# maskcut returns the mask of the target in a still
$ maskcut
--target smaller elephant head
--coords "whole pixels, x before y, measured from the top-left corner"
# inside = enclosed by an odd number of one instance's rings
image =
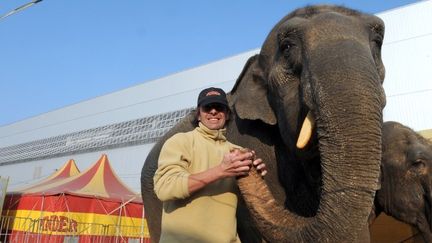
[[[381,170],[381,189],[377,191],[375,200],[377,209],[377,212],[383,211],[397,219],[404,222],[417,227],[421,233],[426,242],[432,242],[432,143],[409,128],[396,122],[385,122],[383,128],[383,148]]]

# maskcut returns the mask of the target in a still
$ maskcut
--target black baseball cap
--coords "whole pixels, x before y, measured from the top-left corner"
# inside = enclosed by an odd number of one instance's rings
[[[205,89],[201,91],[198,97],[197,104],[198,107],[203,106],[214,103],[216,103],[224,105],[228,108],[228,102],[226,97],[226,93],[221,89],[219,88],[211,87]]]

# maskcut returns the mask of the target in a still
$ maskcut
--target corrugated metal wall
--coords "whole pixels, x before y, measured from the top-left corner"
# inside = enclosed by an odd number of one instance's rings
[[[260,50],[257,49],[219,61],[181,72],[149,82],[92,99],[12,124],[0,128],[0,148],[41,139],[98,127],[191,107],[195,105],[198,92],[203,88],[214,85],[230,90],[248,58]],[[384,85],[387,96],[387,105],[384,111],[384,119],[398,121],[418,131],[432,129],[432,116],[428,110],[432,100],[432,24],[432,1],[423,1],[418,3],[378,14],[386,23],[386,33],[383,49],[383,59],[387,70]],[[128,185],[139,191],[139,174],[145,158],[152,144],[146,144],[94,152],[28,162],[20,164],[0,166],[0,173],[11,176],[10,185],[15,186],[24,183],[29,183],[34,177],[48,175],[70,158],[74,158],[82,171],[90,164],[97,160],[101,153],[106,153],[113,164],[114,168]]]
[[[432,99],[432,25],[427,23],[432,23],[432,1],[425,1],[416,4],[383,13],[378,15],[385,21],[386,27],[385,40],[383,50],[383,60],[386,67],[386,78],[384,84],[385,91],[387,96],[387,105],[384,111],[384,116],[385,120],[394,120],[409,126],[418,131],[424,130],[432,128],[432,114],[428,112]]]

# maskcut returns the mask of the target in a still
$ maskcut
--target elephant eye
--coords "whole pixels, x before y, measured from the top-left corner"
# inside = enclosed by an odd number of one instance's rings
[[[371,43],[372,43],[379,49],[381,49],[383,42],[384,38],[384,34],[382,32],[378,31],[373,31],[371,34],[370,39]]]
[[[412,164],[412,166],[416,169],[423,169],[425,167],[425,163],[424,163],[423,159],[416,159]]]
[[[288,56],[291,49],[293,45],[290,41],[286,40],[284,40],[280,42],[280,47],[279,45],[280,50],[283,54],[284,56]]]
[[[381,47],[383,43],[383,37],[380,35],[376,35],[373,39],[372,41],[379,47]]]
[[[382,46],[384,37],[384,27],[382,24],[374,22],[368,27],[370,27],[372,32],[371,41],[375,43],[376,43],[377,46],[380,47]]]

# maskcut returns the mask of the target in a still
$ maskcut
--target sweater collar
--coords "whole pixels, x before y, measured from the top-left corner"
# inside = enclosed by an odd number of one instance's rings
[[[208,128],[200,122],[199,121],[199,126],[195,129],[199,132],[205,136],[205,137],[210,138],[217,141],[218,140],[226,141],[226,136],[225,138],[226,130],[227,129],[223,128],[218,130],[212,130]]]

